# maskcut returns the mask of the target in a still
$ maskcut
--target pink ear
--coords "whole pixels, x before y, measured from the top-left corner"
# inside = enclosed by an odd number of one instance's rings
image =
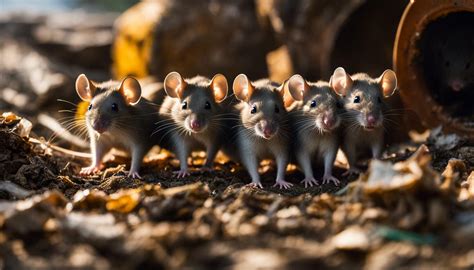
[[[222,102],[226,97],[228,92],[228,87],[227,80],[224,75],[220,74],[216,74],[212,79],[211,81],[210,88],[212,89],[215,100],[218,103]]]
[[[93,97],[94,93],[96,89],[95,85],[87,78],[85,74],[80,74],[77,78],[75,84],[76,91],[80,98],[85,101],[90,101]]]
[[[347,95],[348,92],[352,86],[353,82],[352,79],[346,72],[342,67],[337,67],[330,79],[330,84],[333,89],[338,95],[343,96]]]
[[[245,74],[239,74],[234,80],[233,84],[233,88],[234,94],[236,98],[242,101],[247,102],[249,101],[254,91],[254,87]]]
[[[291,77],[288,82],[288,88],[291,95],[294,99],[299,101],[303,100],[304,94],[305,92],[309,90],[309,86],[305,80],[301,75],[297,74]]]
[[[138,103],[141,97],[141,87],[139,83],[135,78],[131,77],[126,77],[122,82],[119,88],[119,92],[123,95],[128,105],[134,105]]]
[[[395,91],[397,87],[397,78],[395,72],[389,69],[388,69],[383,72],[383,73],[378,79],[380,87],[382,88],[383,93],[384,97],[388,97],[392,95]]]
[[[170,72],[165,78],[164,82],[164,86],[165,90],[168,95],[169,96],[175,98],[182,98],[184,90],[185,89],[187,85],[185,81],[182,77],[178,72]]]

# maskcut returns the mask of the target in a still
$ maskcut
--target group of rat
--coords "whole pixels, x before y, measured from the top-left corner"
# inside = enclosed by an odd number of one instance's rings
[[[200,76],[185,79],[177,72],[168,73],[163,83],[163,90],[153,101],[143,98],[140,83],[132,77],[127,77],[121,82],[112,81],[99,83],[90,80],[82,73],[76,80],[76,91],[82,100],[89,102],[88,110],[85,115],[85,121],[88,129],[92,159],[91,166],[81,169],[81,175],[97,173],[102,167],[102,158],[112,147],[124,150],[131,154],[130,177],[139,177],[139,170],[144,156],[154,144],[172,151],[180,161],[180,169],[174,173],[179,177],[189,176],[188,159],[192,151],[205,150],[207,155],[203,170],[212,169],[216,154],[220,150],[233,160],[242,164],[248,172],[254,186],[262,187],[258,168],[261,159],[275,159],[277,168],[275,187],[289,188],[293,185],[285,180],[286,167],[291,162],[297,164],[305,176],[301,182],[305,187],[319,184],[314,172],[317,165],[323,165],[322,184],[332,182],[338,186],[339,180],[331,173],[339,147],[348,158],[349,168],[346,174],[359,173],[356,164],[361,153],[371,153],[373,158],[379,158],[383,150],[383,128],[385,105],[384,99],[392,95],[397,87],[396,73],[388,69],[379,77],[374,79],[363,73],[350,75],[340,66],[334,72],[329,81],[308,82],[301,75],[294,75],[281,85],[266,79],[251,82],[245,74],[237,75],[230,90],[225,76],[218,74],[211,79]]]

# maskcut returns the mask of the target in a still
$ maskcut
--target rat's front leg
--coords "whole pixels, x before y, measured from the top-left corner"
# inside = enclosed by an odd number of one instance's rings
[[[337,178],[332,175],[332,171],[334,163],[337,153],[337,147],[335,147],[326,152],[324,156],[324,167],[323,184],[328,184],[326,183],[333,182],[337,187],[340,183],[340,182]]]
[[[373,142],[371,146],[372,158],[376,159],[380,159],[382,155],[383,143],[379,142]]]
[[[144,155],[145,157],[146,151],[143,147],[136,145],[132,147],[132,155],[130,171],[129,170],[128,176],[132,178],[139,178],[140,180],[141,176],[139,174],[139,170],[141,166]]]
[[[258,166],[259,164],[256,156],[253,151],[248,151],[243,151],[244,154],[241,155],[241,161],[244,166],[247,170],[250,176],[251,176],[252,182],[250,185],[253,186],[263,188],[263,187],[260,180],[260,176],[258,172]]]
[[[214,161],[218,151],[218,146],[214,143],[210,142],[206,147],[207,148],[206,155],[206,161],[202,169],[208,171],[212,171],[213,169],[213,167]]]
[[[344,146],[344,153],[347,159],[349,166],[349,170],[345,172],[341,175],[346,176],[350,176],[355,174],[359,174],[362,172],[356,167],[357,157],[356,147],[354,142],[346,142]]]
[[[284,180],[287,166],[288,164],[288,158],[286,153],[280,153],[276,155],[277,169],[277,173],[276,182],[274,186],[278,186],[278,187],[287,189],[293,186],[293,184],[288,182]]]
[[[175,150],[177,155],[180,162],[180,169],[179,171],[175,171],[174,174],[179,178],[185,177],[190,175],[188,168],[188,164],[187,160],[190,152],[189,147],[189,145],[184,141],[186,140],[180,140],[176,139],[175,144]]]
[[[298,162],[305,175],[305,179],[304,179],[300,182],[305,185],[305,188],[310,187],[314,185],[319,185],[318,181],[314,178],[312,166],[311,161],[311,156],[309,152],[304,149],[299,149],[298,152],[297,156]]]
[[[87,167],[81,168],[80,175],[90,175],[100,171],[103,167],[102,160],[106,153],[110,150],[110,146],[109,146],[103,142],[96,139],[95,134],[93,134],[90,138],[90,144],[92,159],[92,163],[91,165]]]

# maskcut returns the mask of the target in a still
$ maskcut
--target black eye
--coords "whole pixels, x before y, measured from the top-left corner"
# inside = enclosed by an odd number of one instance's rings
[[[204,109],[205,107],[206,110],[210,110],[211,109],[211,105],[210,102],[206,101]]]
[[[117,112],[118,110],[118,105],[116,103],[112,103],[111,107],[112,111]]]
[[[279,113],[280,111],[279,107],[276,105],[275,108],[275,113]]]
[[[188,105],[187,107],[187,103],[188,102],[184,101],[182,103],[182,108],[183,110],[187,109]]]
[[[257,111],[257,106],[256,105],[252,105],[251,110],[251,114],[255,114]]]
[[[315,100],[312,100],[310,106],[311,108],[315,108],[317,104]]]
[[[450,66],[450,62],[448,61],[446,61],[445,64],[446,67],[449,67]]]
[[[91,103],[88,107],[89,112],[93,107],[93,105]]]
[[[352,102],[356,103],[360,103],[360,96],[355,96],[354,101]]]
[[[378,103],[382,103],[382,101],[380,97],[377,98]]]

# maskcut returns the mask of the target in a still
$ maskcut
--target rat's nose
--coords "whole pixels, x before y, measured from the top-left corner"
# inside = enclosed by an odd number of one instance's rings
[[[375,115],[371,114],[368,114],[366,118],[367,122],[367,125],[370,127],[374,127],[376,124],[377,119],[376,119]]]
[[[191,120],[190,122],[190,126],[192,130],[197,131],[199,131],[201,129],[201,125],[199,121],[197,120]]]
[[[326,114],[323,118],[323,124],[325,128],[329,129],[333,128],[336,122],[336,120],[333,114]]]
[[[450,84],[450,85],[452,89],[453,90],[457,92],[462,90],[464,88],[464,84],[461,80],[457,79],[453,80]]]
[[[265,120],[261,120],[260,123],[264,137],[268,139],[274,135],[275,131],[274,124],[273,126],[272,122]]]

